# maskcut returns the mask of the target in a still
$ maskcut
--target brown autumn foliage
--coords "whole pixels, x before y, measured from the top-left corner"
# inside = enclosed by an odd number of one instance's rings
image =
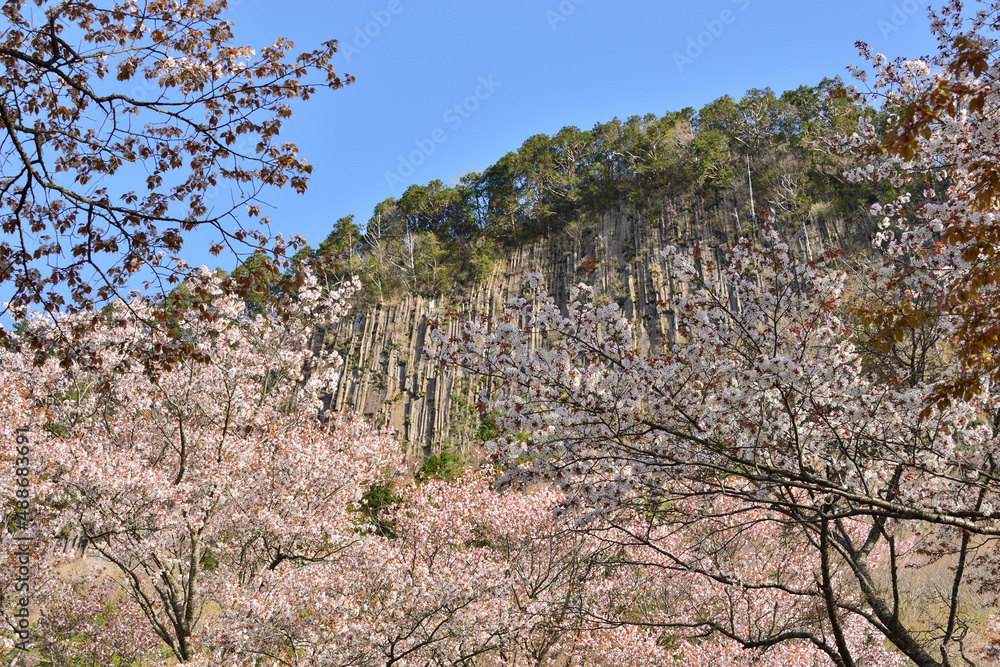
[[[1000,3],[950,1],[931,14],[932,28],[938,42],[939,52],[926,62],[930,69],[913,68],[905,59],[891,62],[870,54],[867,46],[861,43],[862,53],[875,67],[878,76],[873,95],[882,98],[894,115],[885,135],[862,145],[857,153],[878,166],[873,177],[894,180],[896,185],[924,185],[924,196],[909,207],[886,211],[888,224],[902,233],[895,245],[897,286],[908,287],[915,297],[867,311],[865,321],[878,332],[873,341],[883,353],[943,316],[952,322],[958,371],[938,389],[934,399],[940,407],[981,393],[1000,379],[1000,288],[1000,227],[994,223],[1000,206],[1000,167],[996,159],[998,109],[996,95],[1000,70],[997,35],[1000,28]]]

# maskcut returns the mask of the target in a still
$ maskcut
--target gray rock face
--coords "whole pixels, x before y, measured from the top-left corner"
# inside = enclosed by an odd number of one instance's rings
[[[408,457],[418,460],[452,446],[465,458],[469,456],[480,420],[475,409],[478,392],[475,380],[452,371],[442,371],[421,357],[428,334],[428,319],[436,320],[456,335],[460,324],[447,313],[459,313],[468,318],[499,314],[508,300],[526,290],[528,272],[539,269],[547,278],[550,292],[565,302],[571,285],[583,281],[595,287],[595,296],[617,302],[636,325],[643,352],[658,347],[663,336],[672,341],[675,332],[673,314],[655,307],[677,287],[671,270],[659,250],[668,243],[682,248],[699,242],[715,248],[719,257],[742,235],[756,231],[744,220],[740,226],[732,202],[706,207],[694,197],[664,198],[651,212],[618,204],[611,210],[582,217],[537,242],[507,252],[488,278],[465,289],[464,294],[429,299],[411,295],[400,302],[363,311],[357,310],[327,331],[326,343],[339,350],[344,359],[343,373],[331,403],[335,410],[354,410],[396,430]],[[806,224],[780,229],[794,254],[805,259],[833,247],[855,250],[865,247],[867,231],[849,227],[845,220],[816,211]]]

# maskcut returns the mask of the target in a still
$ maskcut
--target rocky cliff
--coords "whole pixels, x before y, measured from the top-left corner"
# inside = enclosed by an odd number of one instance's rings
[[[396,429],[409,458],[418,459],[452,447],[468,458],[481,422],[475,411],[476,389],[472,379],[453,372],[444,372],[421,358],[428,332],[427,321],[433,318],[457,331],[458,323],[443,318],[449,310],[471,317],[499,313],[508,299],[523,292],[530,270],[539,270],[547,277],[550,291],[559,298],[567,297],[570,285],[582,281],[594,286],[596,294],[617,302],[637,325],[641,346],[656,347],[661,334],[673,335],[672,314],[659,312],[654,305],[669,294],[673,286],[671,272],[658,250],[668,243],[680,247],[700,242],[722,250],[753,229],[738,220],[736,207],[730,202],[707,206],[694,197],[666,197],[648,209],[637,210],[625,204],[582,216],[542,240],[509,251],[485,280],[468,287],[462,295],[430,299],[413,296],[366,311],[358,310],[327,332],[327,344],[338,349],[346,362],[332,403],[336,410],[352,409]],[[805,259],[831,247],[862,248],[867,231],[814,207],[806,224],[781,229],[793,253]]]

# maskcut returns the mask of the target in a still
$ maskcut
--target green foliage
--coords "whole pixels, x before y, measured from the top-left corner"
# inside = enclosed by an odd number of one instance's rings
[[[385,483],[373,485],[364,493],[360,506],[356,509],[362,518],[362,524],[358,529],[364,531],[372,531],[379,536],[392,539],[396,537],[394,529],[394,522],[390,515],[391,508],[395,506],[398,501],[394,481]]]
[[[570,125],[552,135],[536,134],[480,172],[465,173],[454,185],[437,180],[411,186],[398,199],[390,198],[376,205],[364,230],[351,217],[341,218],[314,254],[333,260],[339,278],[359,273],[372,302],[392,301],[410,293],[432,296],[451,293],[486,278],[509,249],[562,229],[565,225],[625,200],[636,214],[647,210],[651,225],[658,224],[660,203],[667,194],[692,194],[710,201],[734,201],[747,230],[755,228],[748,201],[750,180],[758,210],[776,207],[789,224],[802,224],[816,207],[852,216],[862,215],[883,185],[848,184],[838,177],[846,165],[816,144],[834,133],[850,133],[864,114],[880,126],[886,113],[859,105],[836,77],[778,95],[769,88],[748,90],[741,99],[723,96],[697,111],[692,108],[599,123],[588,131]]]
[[[469,199],[472,195],[464,186],[456,188],[446,187],[441,180],[435,180],[424,186],[414,185],[407,189],[398,202],[398,208],[405,221],[405,230],[413,232],[433,232],[445,238],[456,239],[470,239],[478,233],[477,219]]]
[[[361,244],[362,234],[361,230],[354,222],[354,216],[350,215],[337,220],[331,232],[320,245],[317,254],[339,260],[348,267],[352,265],[355,259],[360,256],[362,248]]]
[[[473,278],[478,282],[487,278],[492,272],[501,257],[501,253],[497,242],[493,239],[487,238],[481,243],[472,248],[471,255],[471,273]]]
[[[723,134],[715,130],[707,130],[696,135],[691,142],[684,174],[694,184],[716,188],[723,188],[729,186],[734,174],[734,162],[729,144]]]
[[[476,439],[481,442],[486,442],[495,439],[499,434],[499,428],[495,421],[495,417],[496,413],[491,412],[482,416],[479,426],[476,433]]]
[[[430,456],[417,471],[415,476],[418,481],[425,481],[433,479],[451,482],[461,476],[464,471],[464,465],[460,455],[449,448],[445,448],[440,454]]]
[[[201,567],[208,572],[214,572],[217,568],[219,564],[219,560],[213,555],[210,549],[205,549],[205,550],[200,561]]]

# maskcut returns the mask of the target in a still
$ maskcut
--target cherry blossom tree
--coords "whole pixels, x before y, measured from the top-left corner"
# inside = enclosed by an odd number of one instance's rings
[[[339,373],[338,357],[321,345],[322,326],[342,314],[357,283],[329,293],[310,277],[273,312],[255,310],[220,287],[224,277],[203,270],[188,277],[192,297],[170,322],[176,333],[170,338],[145,324],[157,301],[119,303],[99,314],[66,315],[55,323],[40,314],[31,323],[33,336],[53,341],[65,331],[85,331],[70,342],[101,363],[71,364],[52,356],[38,366],[33,355],[6,350],[0,368],[5,430],[21,425],[31,431],[35,546],[32,601],[38,615],[32,644],[54,663],[154,660],[164,651],[179,662],[210,665],[262,665],[453,664],[486,656],[515,665],[558,664],[586,629],[579,623],[588,585],[603,576],[591,553],[603,548],[553,517],[554,491],[498,494],[483,475],[471,475],[456,482],[405,483],[399,443],[355,416],[327,414],[322,400]],[[391,535],[376,529],[362,509],[369,489],[388,484],[397,487],[398,503],[385,511]],[[89,541],[88,558],[72,563],[47,555],[55,537],[76,530]],[[14,552],[7,540],[0,582],[4,612],[16,605]],[[193,340],[198,353],[166,367],[146,363],[179,341]],[[94,323],[93,331],[72,326],[78,319]]]
[[[164,292],[188,270],[179,258],[185,236],[199,226],[218,232],[210,251],[246,253],[268,248],[279,261],[285,247],[263,227],[246,224],[258,213],[264,188],[287,187],[302,192],[312,169],[293,144],[279,140],[283,123],[291,116],[291,101],[308,99],[320,88],[338,89],[353,79],[336,73],[331,62],[338,45],[330,40],[315,50],[294,54],[292,42],[282,38],[259,52],[235,43],[231,22],[225,19],[226,1],[166,0],[83,3],[67,0],[5,0],[0,38],[0,151],[3,157],[0,184],[2,240],[0,244],[0,281],[8,292],[1,311],[19,319],[32,307],[47,311],[87,312],[120,297],[137,275]],[[0,332],[0,338],[13,343],[8,332]]]
[[[55,559],[44,563],[50,568],[57,565],[63,571],[49,570],[36,599],[42,602],[39,606],[39,621],[34,644],[50,663],[57,666],[132,664],[149,655],[155,655],[158,648],[158,637],[144,630],[147,624],[140,608],[130,601],[107,567],[87,563],[94,571],[80,571],[78,564],[75,573],[69,574],[75,565],[65,559]]]
[[[812,664],[838,652],[830,638],[838,633],[858,664],[891,664],[894,657],[873,641],[864,616],[851,610],[862,597],[845,582],[851,569],[840,561],[824,567],[773,520],[734,501],[714,512],[700,505],[704,522],[677,523],[694,515],[696,498],[678,497],[672,506],[625,506],[582,523],[572,506],[580,501],[550,485],[527,492],[494,490],[492,473],[467,474],[456,481],[404,481],[398,442],[355,417],[325,414],[322,399],[338,371],[336,355],[317,344],[321,324],[343,313],[354,284],[328,294],[311,278],[281,308],[284,318],[253,310],[216,286],[223,278],[203,270],[188,278],[212,300],[191,303],[172,323],[180,336],[193,338],[203,354],[151,374],[138,360],[175,340],[144,327],[143,311],[157,304],[138,301],[104,311],[93,330],[75,342],[103,361],[101,367],[65,365],[53,357],[38,367],[30,355],[5,351],[2,364],[5,424],[26,424],[33,434],[35,532],[42,544],[70,529],[89,539],[89,558],[66,567],[60,559],[35,559],[36,646],[54,663],[156,660],[161,651],[188,665],[448,665],[479,662],[514,665],[694,664],[724,652],[734,664]],[[383,511],[376,526],[362,509],[370,487],[393,483],[397,502]],[[838,626],[816,615],[819,578],[832,590],[842,619]],[[767,567],[744,568],[738,556],[760,550],[782,557]],[[0,590],[6,611],[12,604],[13,566],[0,568]],[[33,324],[39,337],[61,335],[41,316]],[[853,537],[868,525],[847,519]]]
[[[195,344],[201,355],[152,375],[138,362],[147,353],[178,343],[144,324],[146,312],[159,304],[140,301],[116,305],[99,316],[92,333],[73,343],[90,349],[103,368],[62,364],[54,358],[37,367],[32,356],[8,352],[2,361],[6,381],[34,402],[36,478],[35,492],[48,531],[81,530],[91,553],[109,566],[123,604],[144,618],[142,647],[153,637],[184,663],[200,652],[196,633],[211,613],[228,613],[239,589],[268,571],[276,576],[332,560],[359,541],[357,507],[369,487],[399,474],[400,456],[397,441],[356,418],[333,414],[321,419],[322,397],[338,373],[335,353],[314,350],[316,327],[341,315],[356,283],[326,294],[312,278],[282,308],[285,318],[247,312],[242,300],[221,293],[219,277],[202,270],[187,281],[216,298],[180,314],[172,325]],[[60,336],[56,325],[39,316],[33,324],[38,336]]]
[[[557,494],[543,490],[527,494],[495,492],[485,474],[470,474],[454,482],[433,481],[400,489],[399,501],[390,518],[394,537],[388,540],[371,534],[363,549],[355,549],[336,562],[314,568],[297,570],[292,577],[261,573],[260,583],[246,589],[247,600],[213,621],[208,631],[219,654],[253,651],[257,659],[275,660],[276,653],[301,655],[305,665],[443,665],[468,664],[561,665],[582,633],[580,608],[593,582],[605,578],[592,555],[604,548],[552,516]],[[277,601],[292,597],[309,613],[304,617],[286,613]],[[248,643],[243,610],[253,605],[255,616]]]
[[[298,569],[299,579],[264,574],[260,584],[243,588],[247,597],[228,615],[213,619],[206,634],[212,635],[219,657],[242,646],[264,664],[295,651],[304,664],[421,665],[488,664],[518,666],[575,665],[698,665],[726,657],[725,666],[824,664],[826,653],[806,640],[801,625],[817,625],[813,598],[780,590],[811,579],[806,553],[789,538],[769,543],[722,511],[718,517],[730,531],[660,529],[655,538],[657,545],[685,543],[689,558],[702,562],[700,573],[651,555],[647,545],[578,530],[572,517],[557,512],[562,496],[546,488],[527,493],[494,491],[492,475],[477,473],[450,483],[437,481],[405,487],[391,523],[396,539],[375,539],[339,562],[322,565],[331,572],[321,575],[314,569]],[[900,665],[902,657],[884,648],[871,632],[853,623],[845,632],[862,665]],[[734,567],[735,553],[757,548],[770,549],[774,559],[767,573]],[[777,619],[794,638],[776,647],[769,640]],[[309,614],[289,614],[276,600],[292,598]],[[705,642],[712,624],[727,628],[731,635]],[[245,609],[253,609],[252,643],[247,643]],[[633,622],[643,614],[656,619],[654,627]],[[742,646],[764,636],[756,650],[746,651]],[[767,587],[768,578],[780,571],[780,579]],[[794,566],[804,567],[803,572],[788,572]]]
[[[892,113],[884,133],[863,120],[857,132],[833,142],[832,151],[857,158],[859,166],[847,175],[855,180],[888,181],[901,193],[895,200],[875,204],[870,212],[882,222],[878,242],[890,260],[885,269],[893,284],[912,297],[883,305],[865,314],[886,347],[915,327],[946,314],[954,326],[950,333],[961,372],[939,384],[935,398],[945,405],[952,397],[965,398],[987,390],[1000,376],[996,347],[1000,325],[997,320],[999,271],[996,248],[1000,242],[995,222],[1000,185],[1000,172],[995,159],[998,128],[997,84],[1000,65],[997,56],[1000,4],[994,0],[969,3],[952,0],[931,13],[931,28],[939,47],[933,58],[891,61],[860,42],[861,52],[875,74],[870,83],[865,71],[856,68],[855,76],[870,84],[864,96]]]
[[[613,305],[587,302],[588,287],[578,287],[565,314],[544,291],[513,302],[502,321],[466,323],[463,335],[449,341],[437,332],[438,358],[491,379],[482,405],[499,411],[502,431],[491,452],[511,484],[552,483],[567,493],[570,505],[596,520],[608,520],[650,552],[668,557],[677,569],[716,577],[716,594],[742,578],[707,568],[678,545],[663,546],[616,516],[640,508],[683,508],[683,502],[742,502],[741,512],[765,511],[765,518],[744,525],[764,545],[781,525],[812,551],[815,583],[794,590],[813,599],[826,620],[819,626],[785,606],[787,625],[760,633],[719,624],[711,617],[691,623],[752,649],[801,634],[838,664],[859,664],[859,650],[850,633],[875,629],[919,666],[995,659],[996,616],[985,621],[967,602],[975,595],[996,606],[997,401],[995,224],[996,194],[996,38],[1000,3],[989,2],[971,17],[957,1],[931,16],[941,51],[929,61],[889,61],[862,48],[877,73],[872,90],[893,114],[887,134],[862,119],[857,134],[831,142],[833,150],[859,159],[853,179],[889,180],[903,194],[871,209],[883,222],[876,244],[889,259],[869,280],[880,306],[862,311],[862,330],[852,330],[838,316],[844,278],[824,262],[798,267],[772,232],[758,248],[743,241],[720,268],[699,249],[674,257],[682,291],[660,305],[678,315],[681,341],[656,354],[639,354],[630,325]],[[900,601],[908,571],[944,561],[950,568],[947,580],[938,582],[938,609],[931,621],[907,619]],[[701,504],[671,519],[670,512],[656,518],[654,527],[675,521],[696,536],[712,525]],[[773,579],[760,589],[776,596],[792,591]],[[739,562],[760,566],[769,560],[757,550]],[[643,622],[673,623],[650,614]]]
[[[845,628],[857,622],[875,628],[917,665],[943,665],[963,653],[970,623],[962,603],[962,585],[971,586],[973,560],[981,573],[992,567],[992,543],[1000,532],[996,519],[996,398],[988,394],[942,407],[930,403],[935,383],[887,384],[863,371],[863,361],[837,312],[845,276],[823,263],[797,264],[773,230],[766,230],[759,245],[746,239],[730,252],[726,266],[715,266],[701,247],[688,253],[667,249],[683,289],[660,306],[676,312],[681,340],[659,352],[640,354],[631,325],[615,305],[592,300],[591,288],[575,286],[565,313],[542,287],[540,275],[531,276],[532,298],[514,298],[499,321],[465,322],[460,335],[449,339],[442,329],[435,330],[432,357],[490,379],[483,405],[497,411],[501,433],[491,447],[491,458],[505,467],[504,484],[549,484],[566,494],[566,507],[594,520],[610,521],[632,535],[618,513],[655,512],[689,501],[739,501],[742,512],[765,511],[765,518],[747,522],[746,531],[763,531],[768,522],[794,530],[813,555],[814,581],[799,589],[825,617],[823,632],[801,627],[802,637],[825,649],[835,664],[859,664]],[[899,577],[905,565],[918,563],[899,541],[904,534],[923,536],[922,551],[954,560],[953,581],[945,596],[940,629],[906,625],[899,602]],[[750,647],[783,639],[778,629],[765,639],[731,636]],[[705,523],[697,506],[683,524],[696,534]],[[835,572],[849,572],[851,583],[839,594]],[[685,568],[698,569],[671,548],[663,550]],[[887,580],[875,575],[875,563],[885,563]],[[725,627],[713,627],[714,633],[729,636]]]

